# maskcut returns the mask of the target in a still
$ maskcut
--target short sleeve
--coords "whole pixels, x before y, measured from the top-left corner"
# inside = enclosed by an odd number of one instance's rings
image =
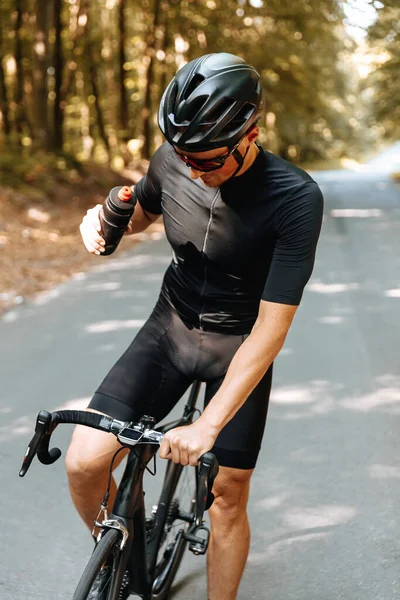
[[[151,159],[147,173],[135,186],[135,192],[142,208],[146,211],[152,214],[162,214],[161,201],[161,184],[162,176],[165,170],[165,164],[167,160],[168,152],[171,149],[168,144],[164,143],[156,151]]]
[[[323,213],[323,196],[316,182],[310,181],[300,187],[287,199],[281,204],[277,214],[276,229],[276,241],[273,253],[272,262],[262,296],[262,300],[291,305],[299,305],[301,300],[304,288],[310,277],[313,269],[317,244],[321,228]]]

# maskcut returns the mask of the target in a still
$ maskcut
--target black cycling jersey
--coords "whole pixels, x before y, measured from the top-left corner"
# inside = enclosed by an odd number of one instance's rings
[[[151,161],[148,172],[136,185],[137,197],[143,209],[152,214],[163,214],[166,235],[173,249],[173,259],[164,277],[162,292],[186,324],[206,330],[224,333],[243,334],[250,331],[257,317],[260,300],[293,305],[300,303],[304,287],[312,272],[316,247],[322,222],[323,198],[317,183],[304,171],[262,148],[254,162],[244,174],[230,179],[218,188],[209,188],[199,179],[191,180],[189,170],[167,142],[157,150]]]

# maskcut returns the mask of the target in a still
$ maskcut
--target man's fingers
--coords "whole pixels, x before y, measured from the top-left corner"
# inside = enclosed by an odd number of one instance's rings
[[[86,216],[84,217],[80,226],[80,232],[85,246],[90,253],[98,255],[105,251],[105,242],[97,230],[98,225],[100,228],[98,216],[99,211],[97,207],[101,208],[101,205],[99,205],[93,209],[89,209]]]
[[[198,457],[194,454],[190,455],[190,456],[188,464],[191,466],[197,466],[199,463],[199,457]]]
[[[172,444],[171,449],[171,453],[172,459],[174,463],[179,464],[181,463],[181,460],[180,449],[177,444]]]
[[[179,445],[179,463],[185,467],[189,464],[189,452],[187,444],[185,441],[181,441]]]
[[[96,245],[86,244],[86,247],[87,249],[90,253],[100,255],[102,251],[101,251],[99,246]]]
[[[102,207],[103,206],[99,204],[87,210],[87,212],[84,218],[84,219],[89,220],[96,226],[100,226],[100,220],[99,215]]]
[[[189,465],[189,454],[186,448],[180,448],[180,464],[184,465],[185,466]]]
[[[131,221],[130,221],[126,228],[124,233],[125,235],[129,235],[132,234],[132,225]]]
[[[84,243],[89,244],[96,246],[100,248],[105,246],[105,242],[97,233],[93,228],[87,228],[83,227],[81,230],[81,233]]]
[[[90,253],[100,254],[100,253],[104,252],[105,248],[104,245],[100,244],[95,241],[89,240],[87,238],[83,237],[84,244],[87,249]]]
[[[160,450],[159,454],[161,458],[167,459],[170,458],[171,448],[168,440],[165,436],[162,441],[160,446]]]
[[[92,219],[86,215],[83,219],[81,225],[81,229],[88,235],[89,235],[99,243],[104,240],[101,235],[101,230],[100,221],[97,226],[97,222]]]
[[[189,427],[181,427],[173,430],[167,433],[164,437],[160,447],[160,457],[171,459],[174,463],[178,464],[194,466],[198,465],[201,456],[207,449],[202,442],[202,440],[193,440],[192,435],[187,436]]]

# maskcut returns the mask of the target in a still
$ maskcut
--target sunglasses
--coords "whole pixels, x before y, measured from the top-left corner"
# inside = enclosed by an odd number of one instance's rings
[[[228,153],[224,155],[202,160],[190,158],[175,151],[178,157],[185,163],[187,167],[203,172],[209,172],[220,169],[224,165],[226,161],[229,157],[238,147],[240,142],[234,146]]]

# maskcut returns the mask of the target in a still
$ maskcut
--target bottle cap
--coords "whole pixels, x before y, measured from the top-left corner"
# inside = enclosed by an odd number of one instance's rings
[[[118,197],[121,201],[126,202],[130,200],[132,193],[132,191],[130,187],[128,186],[123,186],[119,191],[118,193]]]

